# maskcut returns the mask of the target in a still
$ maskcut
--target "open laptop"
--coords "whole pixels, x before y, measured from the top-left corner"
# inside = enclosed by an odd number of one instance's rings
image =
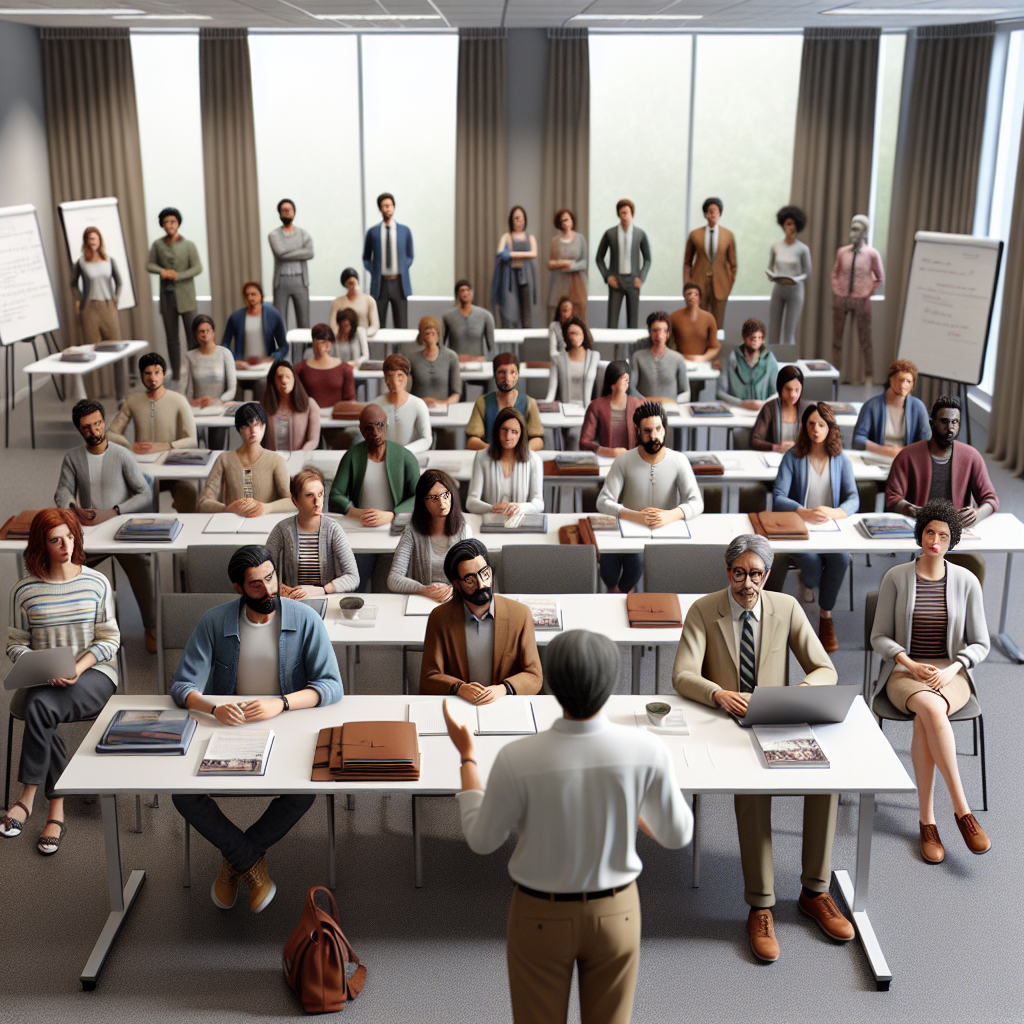
[[[746,728],[755,725],[835,724],[844,721],[856,696],[862,692],[859,685],[824,686],[759,686],[754,689],[744,718],[733,716],[739,725]]]

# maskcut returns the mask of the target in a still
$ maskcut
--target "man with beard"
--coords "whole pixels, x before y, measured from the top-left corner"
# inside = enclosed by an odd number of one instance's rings
[[[540,451],[544,446],[544,433],[536,400],[517,390],[519,374],[516,358],[512,353],[500,353],[492,361],[496,391],[489,392],[476,400],[466,430],[466,447],[470,450],[483,450],[490,444],[492,426],[499,411],[504,408],[515,407],[526,419],[529,448]]]
[[[597,512],[637,523],[655,529],[681,519],[692,519],[703,513],[704,503],[690,464],[684,455],[666,447],[667,416],[661,402],[647,401],[634,411],[633,420],[636,429],[637,447],[617,457],[610,468],[604,485],[597,499]],[[628,593],[638,584],[643,568],[643,554],[614,555],[606,552],[601,557],[601,576],[609,592]]]
[[[275,265],[273,281],[273,303],[287,322],[289,302],[293,302],[297,328],[310,328],[308,261],[314,257],[313,241],[308,232],[293,225],[296,212],[294,201],[282,198],[276,209],[283,225],[269,232],[268,240],[274,256]]]
[[[452,545],[445,558],[444,572],[452,587],[452,599],[432,611],[427,622],[419,693],[458,696],[474,704],[487,704],[506,695],[539,693],[543,681],[542,668],[536,644],[532,615],[528,606],[493,593],[493,573],[486,546],[474,537]]]
[[[233,727],[268,720],[278,715],[337,702],[343,695],[343,685],[328,633],[318,614],[300,602],[278,598],[279,582],[270,552],[263,546],[251,545],[237,549],[228,564],[228,576],[241,599],[214,607],[203,615],[184,649],[170,692],[178,706],[213,715],[222,726]],[[213,903],[224,910],[235,904],[239,880],[246,881],[254,914],[266,909],[277,891],[266,862],[266,850],[283,838],[314,803],[314,794],[277,796],[254,824],[244,831],[228,819],[210,795],[177,793],[172,799],[181,816],[222,853],[223,863],[210,891]],[[208,698],[228,695],[244,699],[225,703]]]

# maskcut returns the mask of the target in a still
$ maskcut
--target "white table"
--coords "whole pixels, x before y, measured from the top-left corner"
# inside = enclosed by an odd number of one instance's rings
[[[76,378],[80,388],[84,375],[129,358],[149,347],[149,342],[140,340],[125,341],[126,347],[118,352],[98,352],[94,360],[87,362],[73,362],[63,361],[59,353],[47,356],[24,367],[23,372],[30,375],[29,388],[31,447],[35,448],[34,415],[34,401],[31,375],[46,374],[53,376],[71,376]],[[82,348],[95,351],[95,346],[82,346]],[[78,397],[85,397],[83,389]]]
[[[411,797],[416,883],[422,885],[422,855],[415,801],[422,796],[451,796],[461,789],[458,754],[447,737],[420,737],[421,777],[415,782],[311,782],[310,775],[318,730],[350,721],[405,720],[407,703],[431,698],[396,696],[348,696],[332,705],[273,718],[275,741],[265,777],[197,777],[195,772],[217,723],[211,716],[195,714],[199,724],[185,757],[107,756],[95,754],[95,747],[115,712],[125,708],[140,709],[172,707],[169,697],[115,696],[106,704],[58,782],[57,795],[98,795],[102,812],[110,911],[80,978],[83,989],[94,990],[101,968],[145,878],[145,869],[133,869],[125,884],[119,840],[117,795],[141,793],[205,793],[247,796],[322,793],[328,796],[329,817],[328,853],[332,877],[335,856],[333,799],[340,793],[371,792],[409,793]],[[666,698],[671,705],[685,707],[691,735],[662,738],[671,752],[680,789],[693,794],[766,793],[791,795],[842,792],[860,793],[857,851],[853,880],[845,869],[834,871],[879,988],[888,988],[891,975],[868,916],[870,861],[875,795],[882,793],[911,793],[915,786],[859,696],[843,724],[815,728],[816,735],[830,761],[830,769],[794,769],[772,772],[761,767],[749,734],[734,724],[723,712],[673,696]],[[633,728],[647,699],[613,695],[605,708],[612,722]],[[485,784],[498,752],[516,737],[476,737],[476,753],[481,780]],[[561,714],[553,696],[532,697],[538,728],[547,730]],[[460,720],[472,721],[472,708],[456,700],[450,703]]]

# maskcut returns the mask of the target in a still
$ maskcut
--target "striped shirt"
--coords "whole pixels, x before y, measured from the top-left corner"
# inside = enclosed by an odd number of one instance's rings
[[[69,581],[52,582],[29,575],[12,588],[7,651],[8,657],[14,662],[27,651],[69,646],[73,649],[76,661],[90,651],[97,660],[96,668],[117,684],[116,656],[120,643],[119,629],[115,618],[112,592],[106,576],[84,565],[79,574]]]
[[[914,660],[948,658],[947,637],[946,574],[939,580],[928,580],[917,574],[916,579],[916,591],[911,630],[910,658]]]
[[[298,535],[297,586],[321,586],[321,576],[319,558],[319,532],[303,532],[299,531]]]

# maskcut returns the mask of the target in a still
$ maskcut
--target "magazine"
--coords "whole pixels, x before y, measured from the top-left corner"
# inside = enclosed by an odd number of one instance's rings
[[[765,767],[770,768],[829,768],[830,764],[818,743],[810,726],[806,725],[755,725],[750,728],[755,740],[755,746]]]
[[[183,755],[188,748],[196,727],[196,720],[192,718],[187,710],[154,709],[150,710],[121,710],[114,715],[101,740],[95,748],[98,753]]]
[[[514,598],[530,609],[532,616],[535,630],[558,631],[563,628],[562,614],[559,602],[556,598],[533,596]]]
[[[209,741],[205,754],[196,774],[200,776],[224,775],[229,776],[264,776],[275,733],[270,729],[251,729],[241,726],[224,728],[214,732]]]

